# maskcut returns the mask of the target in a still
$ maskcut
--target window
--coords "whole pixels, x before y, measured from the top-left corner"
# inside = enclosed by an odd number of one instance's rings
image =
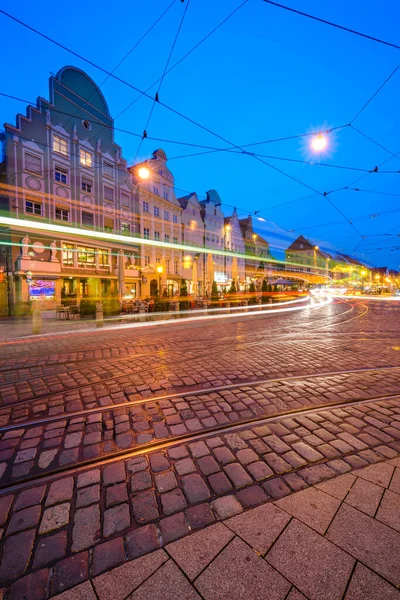
[[[178,216],[175,214],[173,214],[173,223],[178,223]]]
[[[68,156],[68,141],[65,139],[57,135],[53,135],[53,151],[63,155],[64,156]]]
[[[153,193],[157,195],[159,195],[159,189],[157,187],[153,187]]]
[[[155,206],[154,207],[154,216],[159,217],[160,215],[160,211],[159,207]]]
[[[157,241],[161,240],[160,239],[160,233],[156,231],[154,233],[154,239]]]
[[[25,155],[25,170],[27,170],[35,173],[42,174],[42,161],[41,157],[37,156],[34,155],[26,152]]]
[[[92,153],[81,148],[80,151],[80,165],[88,167],[92,167]]]
[[[161,170],[158,171],[161,176],[163,175],[163,171]]]
[[[176,260],[174,262],[174,272],[175,274],[179,274],[179,262],[180,261]]]
[[[169,220],[169,212],[164,210],[164,220]]]
[[[216,235],[212,234],[211,239],[212,242],[215,242],[215,236]]]
[[[163,198],[168,200],[169,194],[168,196],[168,192],[164,192],[163,196],[165,197]]]
[[[105,268],[109,267],[109,254],[108,250],[100,249],[98,249],[98,263],[100,268]]]
[[[145,267],[148,267],[150,264],[150,256],[146,255],[145,256]]]
[[[82,224],[83,226],[92,227],[94,226],[94,214],[89,212],[83,211],[82,212]]]
[[[25,204],[25,209],[26,213],[37,215],[42,215],[42,204],[37,202],[31,201],[26,201]]]
[[[192,212],[193,216],[196,216],[196,209],[192,209]]]
[[[122,205],[129,206],[130,202],[130,196],[126,194],[122,193],[121,194],[121,203]]]
[[[78,266],[81,267],[89,266],[90,267],[95,267],[95,249],[88,247],[82,247],[78,246]]]
[[[177,244],[178,242],[178,238],[177,237],[173,237],[173,243]]]
[[[104,186],[104,199],[113,202],[114,200],[114,189],[110,187],[106,186]]]
[[[171,242],[170,241],[170,236],[166,234],[164,236],[164,241],[167,243]]]
[[[91,129],[91,125],[89,121],[85,120],[81,122],[83,123],[82,124],[84,128],[88,131],[92,130]]]
[[[104,230],[107,232],[112,233],[112,232],[114,229],[114,220],[111,218],[105,217],[104,220]]]
[[[170,273],[170,260],[168,259],[166,259],[166,272],[169,273]]]
[[[126,222],[121,222],[121,229],[122,235],[130,236],[130,224]]]
[[[156,264],[160,264],[161,262],[161,258],[160,257],[156,257],[156,262],[155,260]]]
[[[56,206],[55,212],[55,216],[56,220],[60,220],[64,221],[69,222],[69,214],[70,214],[69,210],[58,208]]]
[[[150,233],[149,228],[144,228],[143,231],[143,238],[146,239],[150,239]]]
[[[63,265],[73,266],[74,264],[75,246],[71,244],[66,244],[64,243],[62,247],[62,259]]]
[[[300,249],[303,249],[303,244],[300,244]]]
[[[93,187],[93,181],[87,178],[82,177],[81,187],[82,191],[89,193],[92,193]]]
[[[108,177],[113,178],[114,176],[114,168],[112,164],[105,161],[103,163],[103,174]]]
[[[67,184],[68,176],[68,170],[60,167],[56,165],[55,167],[54,178],[55,181],[60,183]]]
[[[143,201],[143,212],[148,213],[149,213],[149,203],[147,201]]]

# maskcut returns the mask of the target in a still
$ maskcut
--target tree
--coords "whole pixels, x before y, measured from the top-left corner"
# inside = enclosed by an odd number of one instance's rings
[[[278,290],[278,286],[276,283],[273,288],[274,293],[275,292],[276,292],[280,291]]]
[[[272,286],[270,283],[268,283],[267,288],[267,292],[271,292],[273,291]]]
[[[249,287],[249,292],[252,293],[256,292],[256,289],[254,281],[253,283],[252,281]]]
[[[268,287],[267,280],[264,278],[262,282],[262,286],[261,290],[262,292],[266,292],[268,291]]]
[[[229,294],[233,294],[237,292],[236,285],[235,286],[235,282],[236,281],[232,280],[231,285],[228,291]]]
[[[214,280],[212,284],[211,297],[211,301],[213,302],[218,301],[219,297],[217,285],[215,281]]]

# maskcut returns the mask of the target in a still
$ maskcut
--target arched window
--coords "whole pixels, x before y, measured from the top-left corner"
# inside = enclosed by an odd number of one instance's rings
[[[152,279],[150,282],[150,296],[153,297],[157,296],[158,286],[157,281],[156,279]]]

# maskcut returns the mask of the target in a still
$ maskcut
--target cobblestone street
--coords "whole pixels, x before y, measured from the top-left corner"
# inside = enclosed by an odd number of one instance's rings
[[[66,332],[23,339],[9,334],[0,345],[0,599],[120,600],[146,598],[196,599],[351,600],[391,600],[400,596],[400,308],[395,303],[348,300],[298,312],[160,325]]]

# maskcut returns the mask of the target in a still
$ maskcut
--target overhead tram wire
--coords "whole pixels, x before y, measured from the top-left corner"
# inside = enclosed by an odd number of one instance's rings
[[[182,62],[194,51],[199,47],[210,37],[223,25],[241,9],[250,0],[245,0],[237,7],[204,37],[197,43],[187,52],[175,63],[169,68],[165,71],[164,77],[170,73],[173,70]],[[150,85],[146,88],[145,92],[143,92],[131,102],[121,111],[116,115],[115,120],[132,107],[138,100],[161,80],[161,76]]]
[[[387,41],[344,26],[322,18],[310,14],[276,2],[272,0],[262,0],[263,2],[310,19],[324,24],[347,32],[378,43],[400,50],[400,46],[396,44]]]
[[[172,2],[153,23],[141,37],[135,43],[130,49],[111,71],[112,74],[117,70],[140,44],[154,28],[162,19],[177,1],[178,0],[173,0]],[[108,74],[99,85],[100,89],[106,82],[110,77]],[[88,101],[90,101],[96,93],[94,92]],[[67,126],[71,120],[71,118],[67,123]]]
[[[400,67],[400,63],[390,74],[385,80],[378,88],[363,106],[357,113],[350,122],[350,126],[352,126],[355,120],[359,117],[372,101],[381,91],[384,87],[395,74],[398,70]]]
[[[133,162],[135,163],[140,150],[144,140],[147,136],[147,132],[155,107],[156,103],[159,102],[159,96],[166,72],[170,62],[177,41],[190,4],[190,0],[186,0],[186,4],[175,35],[164,69],[163,73],[160,79],[157,91],[155,95],[153,103],[144,129],[142,138],[136,151],[135,157]]]
[[[112,73],[76,52],[46,35],[0,8],[0,12],[26,28],[70,53],[128,86],[138,92],[143,93],[137,87]],[[328,192],[321,192],[316,189],[284,171],[260,158],[249,154],[252,158],[290,179],[325,198],[332,206],[350,225],[357,233],[361,237],[363,236],[358,230],[328,196]],[[203,125],[170,106],[159,100],[158,103],[166,109],[203,130],[207,132],[235,148],[242,150],[244,149],[237,145]],[[154,99],[145,92],[142,94],[152,100]]]

